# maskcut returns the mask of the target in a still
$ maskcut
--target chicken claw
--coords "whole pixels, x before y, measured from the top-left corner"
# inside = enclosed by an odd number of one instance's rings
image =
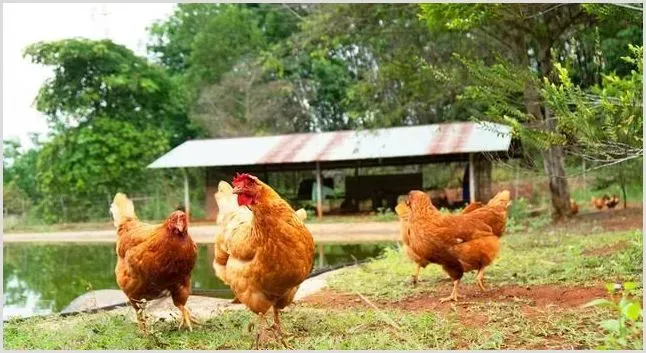
[[[447,301],[453,301],[457,302],[460,296],[458,293],[458,287],[460,282],[459,280],[455,280],[454,282],[454,286],[450,296],[448,297],[442,298],[439,300],[441,304]]]
[[[192,327],[191,323],[198,325],[202,324],[197,320],[197,319],[192,316],[191,315],[189,310],[184,306],[180,306],[179,308],[181,313],[181,316],[179,325],[178,329],[180,329],[185,326],[189,329],[190,332],[192,332]]]
[[[261,341],[264,341],[264,332],[266,328],[262,326],[269,326],[266,318],[264,314],[258,314],[257,319],[258,322],[257,325],[251,321],[248,326],[248,330],[251,331],[253,327],[257,326],[256,333],[256,337],[250,348],[251,349],[259,349]]]

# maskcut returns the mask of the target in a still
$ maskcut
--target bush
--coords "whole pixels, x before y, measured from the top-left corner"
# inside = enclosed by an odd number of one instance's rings
[[[617,318],[600,321],[599,325],[604,331],[603,344],[597,349],[622,350],[627,349],[636,350],[640,350],[643,346],[641,334],[643,325],[643,312],[640,301],[636,300],[638,296],[638,284],[633,282],[628,282],[623,284],[623,290],[619,298],[615,298],[615,292],[622,289],[622,285],[610,283],[606,285],[610,299],[598,299],[586,304],[586,307],[593,306],[610,308]]]

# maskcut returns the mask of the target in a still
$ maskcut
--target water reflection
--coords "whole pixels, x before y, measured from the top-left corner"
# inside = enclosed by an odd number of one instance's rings
[[[82,245],[78,244],[47,244],[4,244],[3,251],[4,258],[3,271],[3,320],[12,316],[26,316],[59,312],[78,296],[90,290],[107,289],[119,289],[115,280],[114,269],[116,265],[116,254],[113,244]],[[207,294],[227,298],[232,298],[227,286],[215,277],[211,264],[214,256],[212,246],[200,245],[198,261],[192,273],[193,286],[197,294]],[[326,245],[322,247],[324,256],[316,256],[315,267],[346,263],[379,255],[388,244],[362,244],[360,245]]]

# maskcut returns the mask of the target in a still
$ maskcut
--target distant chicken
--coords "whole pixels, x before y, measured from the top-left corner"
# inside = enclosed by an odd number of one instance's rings
[[[478,270],[476,281],[481,290],[485,290],[483,281],[484,275],[484,268],[494,260],[499,251],[499,237],[504,231],[506,223],[506,208],[509,203],[509,194],[507,190],[497,195],[486,205],[475,204],[469,206],[460,214],[441,214],[433,205],[429,197],[421,191],[411,191],[407,201],[397,206],[396,211],[400,218],[402,236],[407,255],[418,264],[412,283],[416,283],[420,268],[425,267],[430,263],[435,263],[441,265],[454,281],[454,287],[450,297],[440,299],[441,302],[452,300],[457,301],[459,284],[464,272]]]
[[[599,210],[603,209],[606,204],[607,201],[611,199],[606,195],[602,195],[604,196],[601,198],[592,197],[592,203],[596,209],[597,208]]]
[[[118,285],[124,292],[135,310],[139,328],[145,331],[146,327],[143,315],[143,302],[169,295],[171,296],[174,304],[180,311],[181,316],[179,328],[186,327],[192,331],[191,322],[198,323],[191,316],[185,305],[191,292],[191,272],[197,260],[197,247],[188,233],[188,219],[183,211],[175,211],[161,224],[152,225],[140,222],[135,214],[133,202],[121,193],[116,193],[110,209],[117,232],[116,250],[118,259],[115,271]]]
[[[574,199],[570,199],[570,206],[571,214],[574,215],[578,214],[579,210],[579,209],[578,205]]]
[[[606,207],[610,209],[612,209],[618,205],[619,203],[619,198],[617,195],[613,194],[611,198],[607,199],[605,202]]]
[[[303,211],[298,213],[269,186],[250,174],[239,174],[234,178],[232,194],[237,195],[237,204],[250,211],[250,215],[244,211],[233,211],[231,216],[223,216],[223,222],[235,221],[225,226],[224,234],[218,236],[216,243],[216,271],[231,288],[238,300],[259,316],[256,339],[254,345],[258,347],[267,311],[273,307],[274,321],[271,327],[284,345],[288,346],[283,338],[279,314],[281,310],[291,303],[298,288],[311,272],[314,262],[314,243],[312,235],[302,221]]]

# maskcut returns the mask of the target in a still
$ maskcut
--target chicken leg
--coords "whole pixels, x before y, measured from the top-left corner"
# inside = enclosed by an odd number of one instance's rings
[[[455,301],[457,302],[459,297],[460,297],[458,293],[458,289],[460,281],[459,279],[453,281],[454,286],[450,296],[443,298],[440,299],[440,303],[443,303],[447,301]]]
[[[286,342],[284,337],[289,335],[284,333],[281,326],[280,321],[280,310],[275,307],[273,307],[274,318],[274,322],[271,327],[275,332],[277,336],[277,337],[281,342],[285,348],[289,349],[293,349]]]
[[[257,324],[250,322],[247,328],[250,332],[256,326],[256,335],[255,339],[250,348],[251,349],[259,349],[261,340],[263,338],[263,334],[265,327],[263,326],[268,326],[268,323],[264,313],[258,313],[256,320]]]
[[[421,266],[417,264],[416,267],[415,273],[412,276],[412,285],[415,286],[417,285],[418,281],[419,274],[421,269]]]
[[[146,322],[144,312],[144,306],[140,305],[139,301],[131,299],[130,300],[130,304],[131,304],[135,311],[138,328],[143,332],[146,333],[147,331]]]
[[[484,292],[486,291],[486,289],[483,282],[484,276],[484,268],[482,268],[478,270],[476,277],[476,282],[480,289]]]

